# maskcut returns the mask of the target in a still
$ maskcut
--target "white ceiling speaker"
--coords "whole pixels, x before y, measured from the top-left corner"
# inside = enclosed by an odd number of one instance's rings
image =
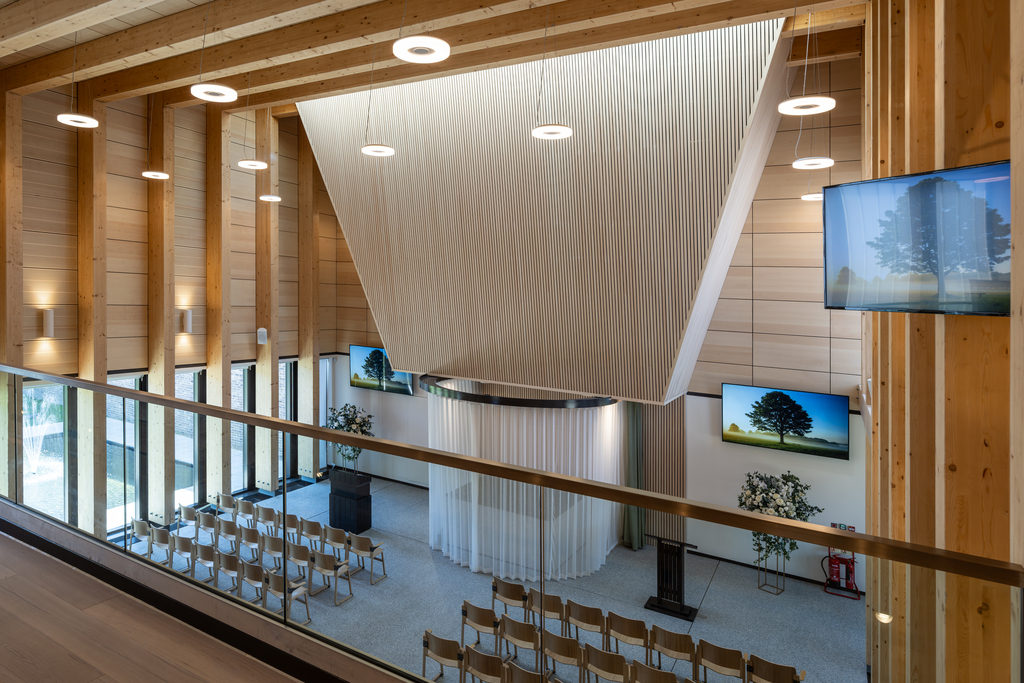
[[[792,167],[799,170],[815,170],[829,168],[833,166],[835,162],[831,157],[802,157],[793,162]]]
[[[257,344],[264,345],[268,343],[268,336],[266,328],[261,327],[257,329]]]
[[[361,152],[365,155],[373,157],[387,157],[392,156],[396,153],[393,148],[386,145],[378,144],[368,144],[361,147]]]
[[[407,62],[418,63],[438,63],[450,57],[450,45],[444,40],[429,36],[412,36],[399,39],[393,45],[393,53],[397,58]]]
[[[534,127],[531,132],[532,136],[538,139],[549,140],[565,139],[572,136],[573,130],[568,126],[560,124],[545,124]]]

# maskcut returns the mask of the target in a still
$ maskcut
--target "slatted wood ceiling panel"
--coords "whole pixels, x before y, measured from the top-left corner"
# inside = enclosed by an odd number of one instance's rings
[[[66,87],[27,96],[23,99],[24,229],[24,361],[26,366],[57,373],[76,373],[78,364],[77,291],[77,152],[75,132],[56,121],[56,116],[67,110],[69,99]],[[42,339],[42,309],[54,309],[54,339]]]
[[[181,334],[181,320],[177,324],[175,359],[177,365],[206,364],[206,210],[206,112],[205,105],[175,110],[175,167],[174,171],[175,193],[175,306],[179,311],[191,308],[193,320],[192,335]]]
[[[838,162],[832,169],[811,174],[791,169],[798,137],[796,117],[786,117],[780,122],[761,181],[707,336],[689,390],[718,396],[723,382],[850,395],[852,408],[857,408],[861,348],[860,313],[825,310],[822,300],[822,233],[821,204],[801,201],[811,179],[812,188],[860,179],[861,134],[860,115],[861,60],[853,59],[823,64],[807,75],[840,103],[831,113],[810,117],[800,138],[801,155],[817,154],[829,154]],[[792,93],[802,92],[803,68],[796,69]]]
[[[364,141],[367,94],[346,95],[298,105],[380,331],[396,368],[651,402],[666,400],[687,324],[730,192],[753,189],[730,187],[775,51],[782,22],[774,21],[549,59],[541,118],[568,122],[576,131],[571,139],[549,144],[532,139],[541,63],[523,64],[375,91],[369,138],[396,147],[397,156],[371,160],[358,152]],[[717,235],[735,244],[743,216]],[[694,362],[705,329],[697,329],[693,355]],[[693,363],[676,373],[688,377]]]
[[[642,409],[642,443],[643,489],[652,492],[685,497],[685,426],[684,411],[685,401],[679,400],[664,406],[644,405]],[[646,533],[665,538],[684,541],[684,518],[655,511],[646,511]]]

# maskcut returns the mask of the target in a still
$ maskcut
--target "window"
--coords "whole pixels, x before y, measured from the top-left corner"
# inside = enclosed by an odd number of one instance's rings
[[[231,422],[231,484],[232,492],[240,492],[253,487],[253,478],[248,473],[253,464],[249,455],[248,441],[246,425],[238,422]],[[231,408],[238,411],[251,412],[252,408],[247,401],[247,368],[233,367],[231,371]]]
[[[56,385],[25,385],[23,389],[23,466],[22,503],[38,511],[66,522],[68,497],[65,443],[65,429],[64,388]]]
[[[136,490],[136,418],[137,402],[113,396],[106,395],[107,485],[107,527],[108,531],[125,527],[136,514],[137,505]],[[124,388],[135,389],[137,381],[133,378],[109,379],[109,384]]]
[[[174,476],[175,504],[191,505],[196,502],[195,496],[197,416],[191,412],[175,410],[174,436],[175,470]],[[196,400],[196,373],[175,374],[175,397],[192,401]]]

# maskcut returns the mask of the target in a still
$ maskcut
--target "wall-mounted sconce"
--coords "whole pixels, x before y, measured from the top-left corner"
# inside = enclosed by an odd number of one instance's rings
[[[192,309],[186,309],[183,311],[182,322],[182,329],[184,333],[188,334],[192,333]]]
[[[257,343],[260,345],[264,345],[268,343],[268,337],[266,328],[261,327],[257,329]]]
[[[42,313],[43,319],[42,328],[43,326],[43,332],[42,337],[47,338],[54,338],[54,313],[53,309],[43,309]]]
[[[880,612],[876,612],[875,616],[878,621],[883,624],[887,624],[891,623],[893,619],[892,615],[887,614]]]

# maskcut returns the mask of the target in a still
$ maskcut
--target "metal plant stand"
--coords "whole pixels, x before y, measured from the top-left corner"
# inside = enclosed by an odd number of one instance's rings
[[[758,575],[758,588],[774,595],[778,595],[785,591],[785,565],[786,563],[785,556],[780,553],[774,553],[775,565],[774,571],[769,568],[770,560],[770,556],[766,555],[759,555],[757,563]],[[781,570],[780,567],[780,555],[781,557]]]

